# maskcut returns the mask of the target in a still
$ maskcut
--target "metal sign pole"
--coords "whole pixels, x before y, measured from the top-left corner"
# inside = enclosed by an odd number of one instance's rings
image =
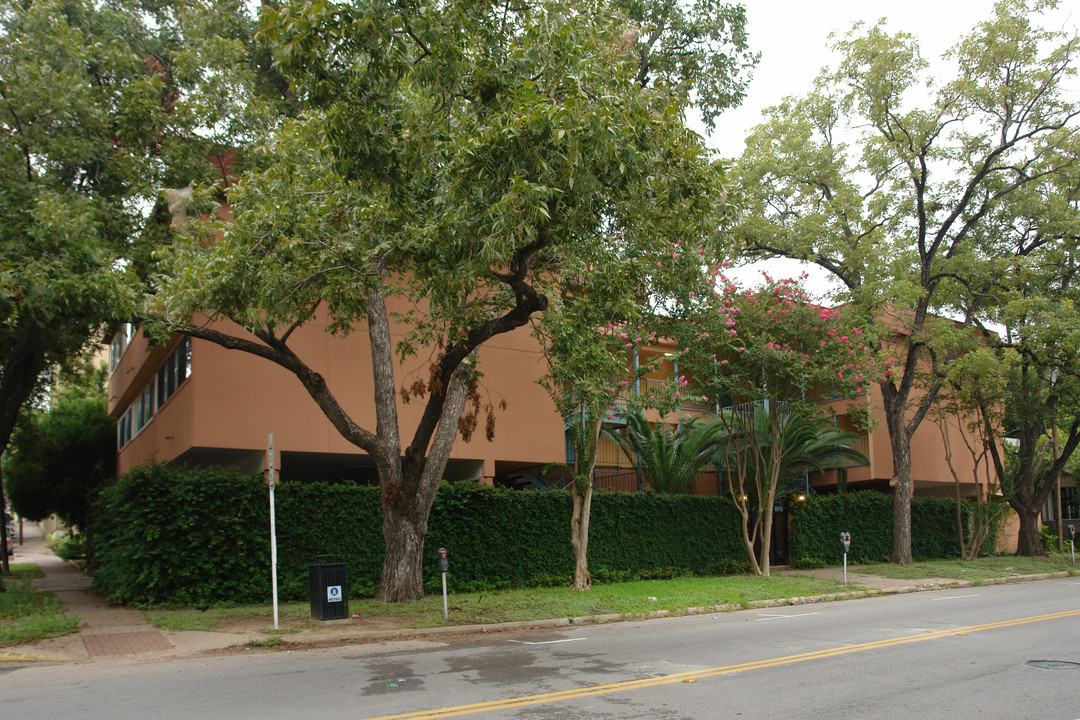
[[[268,467],[269,473],[268,478],[270,510],[270,532],[272,587],[273,611],[274,626],[275,630],[279,628],[279,614],[277,570],[276,525],[275,502],[275,475],[273,436],[271,432],[268,436]]]

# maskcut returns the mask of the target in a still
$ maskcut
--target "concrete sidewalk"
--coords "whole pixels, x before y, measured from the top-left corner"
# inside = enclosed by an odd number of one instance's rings
[[[186,657],[243,646],[250,641],[266,640],[268,636],[262,633],[181,632],[157,630],[141,611],[111,603],[90,592],[90,579],[75,564],[61,560],[48,549],[36,525],[26,524],[23,546],[17,546],[13,562],[36,563],[42,570],[45,577],[33,581],[36,588],[55,592],[67,617],[80,616],[79,632],[63,637],[0,649],[0,669],[33,662],[82,663],[125,663]],[[459,626],[421,629],[363,630],[346,621],[334,621],[284,636],[289,648],[327,646],[358,642],[382,642],[409,638],[458,635],[609,622],[628,619],[620,614],[577,618],[560,618],[479,626]],[[823,596],[761,601],[748,604],[750,609],[796,605],[945,588],[972,586],[972,582],[941,578],[901,580],[860,573],[849,568],[847,580],[854,588]],[[843,582],[843,568],[826,568],[815,570],[780,570],[783,574],[808,576]],[[984,583],[1018,582],[1064,576],[1068,573],[1013,577]],[[740,610],[742,605],[688,609],[685,614]],[[659,610],[648,617],[666,617],[674,613]]]
[[[61,604],[65,617],[80,617],[79,632],[67,636],[43,640],[29,644],[0,649],[0,663],[26,661],[91,662],[129,661],[188,656],[244,643],[253,638],[245,635],[208,632],[169,632],[159,630],[150,623],[143,612],[107,601],[99,595],[90,592],[91,579],[74,564],[60,559],[46,546],[43,535],[34,523],[24,523],[24,545],[15,545],[14,563],[33,563],[41,567],[44,577],[31,581],[36,588],[55,593]]]

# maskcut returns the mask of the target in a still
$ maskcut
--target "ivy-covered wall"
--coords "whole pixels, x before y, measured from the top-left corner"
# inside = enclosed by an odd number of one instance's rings
[[[95,584],[111,598],[131,604],[168,603],[184,605],[265,602],[270,594],[268,493],[263,479],[209,470],[186,471],[158,464],[129,471],[103,492],[94,512]],[[566,491],[528,492],[491,488],[468,482],[443,485],[431,513],[424,555],[424,581],[430,592],[438,592],[437,549],[447,547],[450,564],[447,583],[454,592],[522,586],[569,584],[573,571],[570,537],[571,497]],[[727,498],[598,491],[593,498],[588,567],[597,582],[692,573],[710,575],[744,571],[747,566],[736,509]],[[372,487],[290,482],[276,486],[279,593],[283,599],[306,600],[309,590],[307,565],[322,555],[335,555],[347,564],[352,596],[374,596],[384,558],[378,490]],[[840,531],[852,533],[851,563],[887,561],[891,552],[892,498],[872,492],[814,497],[792,506],[791,562],[802,567],[841,563]],[[959,555],[954,504],[948,500],[916,498],[913,502],[913,554],[917,560]]]
[[[253,602],[266,600],[270,592],[268,495],[264,480],[212,471],[181,471],[160,464],[135,469],[117,480],[100,498],[95,518],[96,585],[110,597],[127,603],[164,603]],[[424,555],[425,583],[432,592],[440,587],[436,558],[437,548],[446,546],[450,562],[448,585],[454,591],[548,584],[569,584],[573,571],[570,539],[571,498],[565,491],[524,492],[459,483],[441,487],[431,514]],[[746,567],[734,506],[724,498],[599,492],[592,505],[589,553],[590,570],[597,581],[691,573],[735,572]],[[285,599],[305,599],[309,591],[307,565],[321,555],[336,555],[347,564],[352,595],[370,596],[376,593],[383,556],[379,499],[377,488],[311,483],[284,483],[276,488],[279,593]]]
[[[892,496],[872,491],[812,497],[805,502],[792,504],[792,532],[790,548],[791,563],[797,567],[810,567],[841,564],[844,556],[839,533],[851,533],[851,545],[848,557],[849,564],[887,562],[891,559],[893,515]],[[912,556],[917,561],[961,556],[954,499],[915,497],[912,501]]]

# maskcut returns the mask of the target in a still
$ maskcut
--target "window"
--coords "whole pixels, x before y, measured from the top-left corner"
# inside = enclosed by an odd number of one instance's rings
[[[161,407],[176,390],[179,386],[190,374],[190,341],[185,335],[157,373],[157,407]]]
[[[114,336],[110,345],[109,360],[109,370],[110,374],[114,371],[123,355],[133,333],[133,326],[129,323],[124,323],[117,331]]]
[[[135,402],[134,429],[134,433],[138,433],[149,423],[153,416],[154,407],[153,406],[154,394],[153,392],[154,384],[152,381],[143,391]]]
[[[117,426],[117,448],[121,449],[150,423],[156,410],[161,407],[190,375],[191,365],[191,354],[190,339],[183,337],[153,378],[119,420]],[[114,348],[117,343],[114,337]]]
[[[117,449],[120,450],[131,440],[132,434],[132,419],[133,409],[129,408],[120,418],[117,425]]]

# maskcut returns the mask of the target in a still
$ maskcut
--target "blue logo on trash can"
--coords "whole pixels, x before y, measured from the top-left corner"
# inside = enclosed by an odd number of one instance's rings
[[[327,586],[327,602],[338,602],[342,601],[342,597],[341,586]]]

